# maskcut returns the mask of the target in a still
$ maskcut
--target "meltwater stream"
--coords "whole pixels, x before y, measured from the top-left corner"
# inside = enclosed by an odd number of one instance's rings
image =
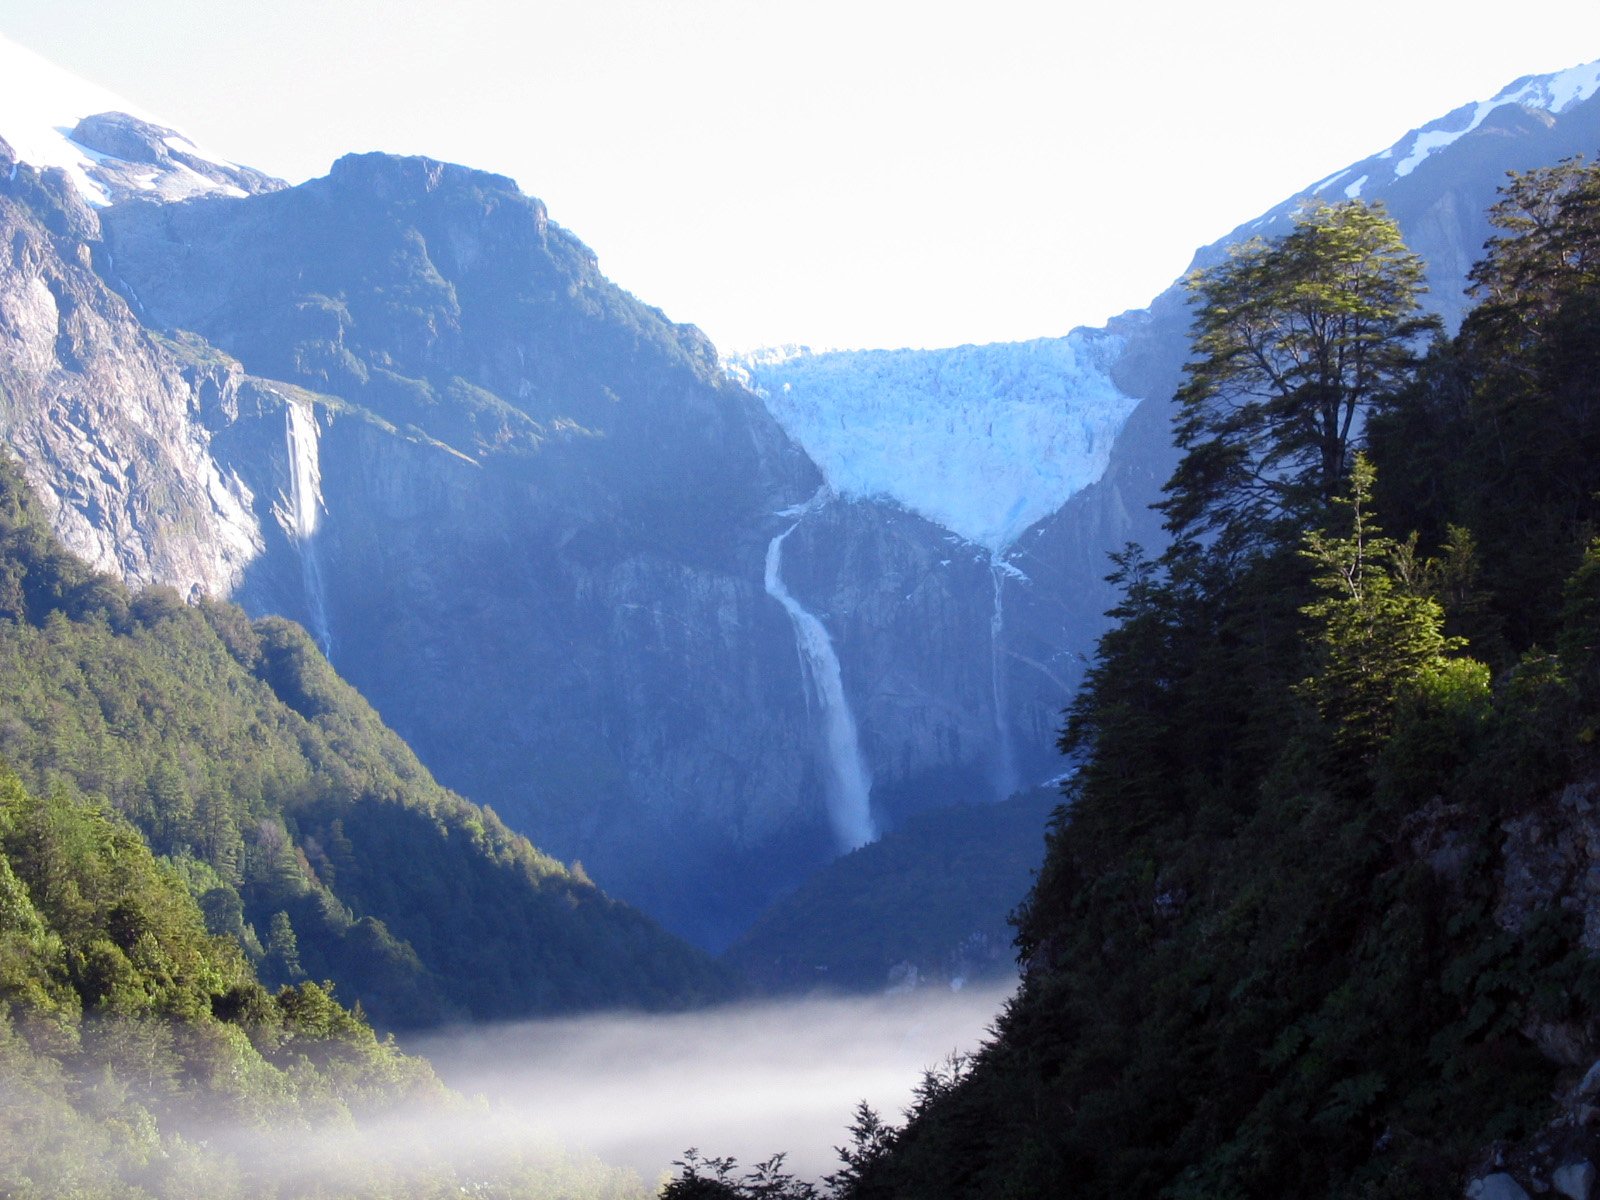
[[[877,833],[870,811],[871,778],[860,748],[856,724],[843,689],[840,665],[825,626],[790,594],[782,580],[782,545],[799,524],[799,519],[770,541],[765,558],[765,590],[782,604],[793,624],[803,667],[822,719],[828,770],[827,800],[830,823],[841,851],[852,850],[875,840]],[[802,519],[814,502],[790,513]]]
[[[311,407],[286,400],[286,445],[289,469],[288,507],[277,514],[296,549],[301,563],[303,584],[313,635],[324,655],[331,658],[333,644],[328,619],[325,592],[316,540],[324,503],[321,490],[318,425]]]
[[[990,558],[990,569],[993,585],[993,600],[991,616],[991,688],[997,739],[995,778],[996,799],[1005,799],[1017,790],[1019,783],[1014,744],[1008,719],[1009,699],[1003,658],[1004,620],[1003,595],[1006,575],[1021,576],[1021,572],[1004,560],[1003,552],[993,552]]]

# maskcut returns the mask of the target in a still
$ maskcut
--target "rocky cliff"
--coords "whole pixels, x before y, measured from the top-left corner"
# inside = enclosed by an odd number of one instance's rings
[[[65,544],[90,562],[136,583],[164,582],[188,594],[231,592],[263,548],[261,532],[252,514],[253,491],[238,475],[219,468],[211,453],[212,430],[226,421],[238,380],[224,367],[214,371],[143,327],[127,304],[107,287],[95,270],[95,254],[101,250],[99,219],[58,172],[42,173],[14,161],[0,145],[0,387],[8,443],[23,461],[29,480],[53,509],[53,522]]]
[[[446,783],[487,804],[562,858],[580,858],[603,884],[708,945],[725,944],[763,904],[838,851],[935,803],[991,798],[1055,774],[1053,734],[1105,622],[1107,551],[1162,538],[1148,507],[1171,468],[1167,407],[1186,356],[1188,311],[1179,287],[1099,330],[1033,348],[1008,377],[1007,348],[980,348],[965,375],[1009,396],[1038,364],[1095,346],[1094,395],[1118,399],[1114,442],[1035,520],[969,530],[928,495],[848,485],[823,450],[803,451],[758,396],[726,377],[706,339],[606,281],[589,251],[508,179],[424,159],[358,154],[294,189],[218,165],[208,189],[180,203],[100,193],[93,209],[67,176],[6,163],[1,313],[7,434],[74,547],[132,580],[160,579],[298,618]],[[1589,139],[1600,116],[1586,82],[1553,78],[1409,135],[1366,170],[1362,194],[1389,202],[1436,273],[1435,298],[1448,313],[1503,170],[1548,162]],[[180,146],[149,122],[95,117],[72,134],[125,162],[198,174]],[[1289,203],[1197,255],[1212,262],[1230,240],[1278,229]],[[1348,171],[1319,185],[1331,199],[1355,186]]]

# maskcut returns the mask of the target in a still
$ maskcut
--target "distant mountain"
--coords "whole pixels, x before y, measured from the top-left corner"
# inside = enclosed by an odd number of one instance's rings
[[[1307,196],[1331,202],[1357,198],[1382,201],[1403,225],[1409,243],[1427,262],[1432,306],[1454,327],[1468,307],[1461,283],[1490,232],[1479,197],[1480,180],[1503,181],[1505,172],[1549,164],[1574,154],[1594,154],[1600,143],[1592,101],[1600,86],[1599,60],[1550,74],[1519,78],[1487,100],[1468,103],[1408,133],[1387,148],[1324,179],[1234,231],[1217,246],[1251,236],[1272,236],[1286,230],[1298,205]],[[1203,251],[1199,261],[1210,261],[1218,246]]]
[[[62,169],[89,205],[102,206],[129,199],[175,201],[202,195],[242,196],[282,188],[283,182],[200,149],[185,136],[104,89],[75,77],[0,35],[0,154],[37,166]]]
[[[1077,329],[1063,338],[930,350],[813,351],[781,347],[734,356],[727,369],[762,395],[777,420],[813,457],[836,492],[847,497],[886,497],[993,552],[1007,548],[1106,473],[1110,448],[1140,396],[1163,404],[1173,364],[1187,349],[1174,330],[1184,312],[1177,284],[1146,309],[1127,313],[1103,329]],[[1307,198],[1380,200],[1397,216],[1411,244],[1429,264],[1430,306],[1455,324],[1465,308],[1465,275],[1490,231],[1483,211],[1506,172],[1554,162],[1600,144],[1600,122],[1590,101],[1600,87],[1600,61],[1547,75],[1520,78],[1488,100],[1466,104],[1408,133],[1385,150],[1333,173],[1196,253],[1195,267],[1213,262],[1239,240],[1282,233]]]
[[[84,167],[38,170],[8,153],[0,184],[0,380],[10,396],[3,429],[65,541],[103,568],[298,619],[445,783],[494,808],[562,860],[580,859],[605,887],[710,948],[728,945],[768,903],[861,839],[933,807],[1000,797],[1056,774],[1054,734],[1110,606],[1106,554],[1131,540],[1157,546],[1163,536],[1148,507],[1171,469],[1168,408],[1186,354],[1188,313],[1179,287],[1098,330],[1020,345],[751,362],[745,370],[768,402],[726,377],[708,341],[606,281],[590,252],[509,179],[427,160],[353,154],[321,179],[283,190],[236,181],[177,204],[121,197]],[[1590,78],[1579,72],[1523,82],[1499,100],[1409,136],[1362,187],[1391,206],[1434,269],[1436,302],[1448,312],[1484,230],[1482,212],[1507,168],[1544,164],[1600,140]],[[48,154],[106,154],[70,138]],[[106,139],[144,128],[110,119]]]
[[[277,617],[252,623],[237,606],[207,599],[188,606],[168,587],[129,593],[116,578],[95,574],[60,546],[12,464],[0,462],[0,755],[30,785],[103,804],[134,825],[197,899],[212,933],[232,938],[270,984],[332,979],[344,997],[390,1029],[615,1007],[680,1008],[728,995],[730,981],[710,961],[507,829],[494,815],[441,788],[364,701],[336,675],[299,628]]]
[[[1399,377],[1323,446],[1337,454],[1295,457],[1314,409],[1336,397],[1362,409],[1352,362],[1404,349],[1405,327],[1382,311],[1409,316],[1414,273],[1387,235],[1353,252],[1370,213],[1316,212],[1295,237],[1263,246],[1201,281],[1205,306],[1185,412],[1202,431],[1186,445],[1172,494],[1192,514],[1178,548],[1128,577],[1118,627],[1102,639],[1092,679],[1068,717],[1076,770],[1034,885],[1016,911],[1022,981],[984,1046],[965,1067],[927,1076],[904,1127],[863,1132],[846,1197],[1168,1196],[1465,1197],[1590,1196],[1600,1133],[1591,1118],[1600,1081],[1600,503],[1600,164],[1570,161],[1521,176],[1500,196],[1493,239],[1474,273],[1484,292],[1453,333],[1398,361]],[[1600,108],[1584,71],[1582,88],[1524,82],[1511,97],[1574,97],[1560,112],[1510,102],[1408,146],[1436,147],[1391,185],[1397,201],[1441,217],[1417,239],[1426,242],[1470,192],[1471,170],[1508,139],[1585,136]],[[1278,378],[1237,388],[1227,369],[1242,356]],[[1262,463],[1287,487],[1258,503]]]
[[[778,348],[730,360],[730,373],[757,389],[780,424],[807,450],[836,492],[864,504],[891,502],[948,530],[956,551],[995,561],[995,690],[1010,713],[994,727],[1008,732],[1028,778],[1054,773],[1046,748],[1040,711],[1070,698],[1115,594],[1103,583],[1109,554],[1130,541],[1157,548],[1165,537],[1150,508],[1173,466],[1168,413],[1188,350],[1189,307],[1180,281],[1143,308],[1120,315],[1100,329],[1076,329],[1063,338],[932,350],[805,352]],[[1294,211],[1310,196],[1335,201],[1356,196],[1385,203],[1428,266],[1428,305],[1454,326],[1465,309],[1464,280],[1490,230],[1484,214],[1508,172],[1544,165],[1600,147],[1600,62],[1516,81],[1486,101],[1465,105],[1406,134],[1389,148],[1320,180],[1195,254],[1194,267],[1215,263],[1236,242],[1284,231]],[[842,588],[814,600],[825,611],[849,593]]]
[[[1012,976],[1016,968],[1010,913],[1029,886],[1044,853],[1043,832],[1060,797],[1054,787],[1040,787],[996,803],[953,807],[920,813],[873,843],[835,860],[773,906],[723,955],[723,961],[764,990],[784,992],[855,992],[940,987],[956,990],[979,980]]]

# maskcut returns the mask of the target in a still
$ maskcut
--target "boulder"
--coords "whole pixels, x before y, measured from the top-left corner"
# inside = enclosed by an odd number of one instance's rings
[[[1469,1200],[1531,1200],[1527,1191],[1521,1187],[1511,1175],[1504,1173],[1496,1173],[1473,1181],[1468,1185],[1465,1194]]]
[[[1560,1167],[1552,1173],[1552,1181],[1555,1191],[1571,1200],[1590,1200],[1595,1180],[1595,1167],[1587,1159]]]

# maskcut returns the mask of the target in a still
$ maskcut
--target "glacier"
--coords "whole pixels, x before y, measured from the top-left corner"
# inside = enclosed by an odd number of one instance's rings
[[[999,557],[1026,530],[1104,474],[1112,444],[1138,401],[1114,384],[1110,370],[1123,348],[1124,338],[1101,330],[1076,329],[1064,337],[930,350],[861,350],[814,352],[800,346],[762,350],[726,359],[724,369],[759,395],[787,434],[812,457],[834,494],[850,499],[887,498]]]

